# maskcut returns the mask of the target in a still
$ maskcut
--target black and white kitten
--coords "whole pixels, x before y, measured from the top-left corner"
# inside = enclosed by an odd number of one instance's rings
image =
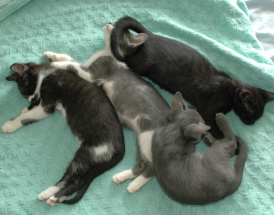
[[[237,190],[241,183],[244,165],[247,157],[247,149],[243,141],[237,137],[241,149],[239,154],[235,161],[234,166],[231,165],[230,160],[234,153],[237,146],[236,140],[225,115],[221,113],[216,114],[216,120],[217,124],[224,135],[224,139],[211,141],[211,137],[205,136],[204,140],[209,142],[210,148],[203,154],[195,153],[196,143],[200,142],[202,134],[210,128],[205,125],[203,120],[197,111],[187,108],[179,92],[173,97],[169,118],[170,122],[166,125],[156,130],[152,139],[152,154],[154,167],[158,182],[166,193],[172,198],[182,203],[193,204],[203,204],[213,202],[223,198]]]
[[[112,24],[107,24],[104,30],[106,47],[105,49],[98,52],[94,55],[83,65],[75,61],[68,55],[45,52],[44,57],[54,62],[50,65],[60,69],[66,69],[75,73],[80,77],[90,82],[95,82],[102,86],[113,105],[117,113],[122,124],[135,132],[138,136],[137,143],[138,147],[137,154],[137,162],[135,167],[112,176],[115,183],[120,183],[128,179],[136,178],[127,187],[128,192],[133,193],[137,191],[154,176],[151,153],[151,141],[153,130],[167,122],[170,107],[157,90],[149,83],[135,74],[125,65],[114,58],[111,53],[109,40],[112,28]]]
[[[23,110],[21,115],[5,123],[2,127],[2,131],[6,133],[13,132],[21,127],[49,116],[54,113],[56,109],[60,110],[78,141],[80,146],[60,181],[43,192],[38,195],[38,200],[47,200],[48,206],[53,206],[61,202],[70,204],[78,202],[82,197],[88,188],[93,179],[114,166],[123,158],[125,150],[123,132],[117,115],[112,105],[103,90],[69,72],[55,69],[48,64],[37,65],[33,63],[25,64],[13,64],[10,69],[17,73],[6,78],[9,81],[16,81],[22,95],[31,101],[31,105]],[[78,191],[77,195],[70,200],[64,200],[76,191]]]
[[[219,139],[223,137],[222,133],[215,122],[215,115],[220,112],[225,114],[233,109],[243,122],[248,125],[254,124],[256,120],[262,116],[265,104],[270,100],[274,99],[274,94],[233,79],[223,72],[217,69],[204,57],[194,49],[180,42],[160,36],[154,34],[146,29],[137,21],[130,17],[124,17],[116,22],[111,33],[111,49],[113,54],[118,60],[126,63],[128,67],[138,74],[149,78],[163,88],[172,93],[181,92],[184,98],[193,105],[195,106],[205,121],[205,123],[211,127],[210,131],[214,137]],[[129,29],[139,33],[136,35],[130,34]]]

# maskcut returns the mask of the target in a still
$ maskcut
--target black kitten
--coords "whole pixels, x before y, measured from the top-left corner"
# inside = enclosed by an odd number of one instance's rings
[[[55,69],[46,64],[42,65],[37,65],[33,63],[26,64],[13,64],[10,69],[17,74],[7,77],[7,81],[16,81],[22,95],[31,101],[31,105],[23,110],[21,115],[5,123],[2,127],[2,132],[13,132],[21,127],[33,122],[40,120],[54,113],[55,109],[61,110],[63,115],[75,136],[80,144],[79,148],[61,180],[37,196],[39,200],[47,200],[48,205],[53,206],[61,202],[70,204],[78,202],[82,197],[88,188],[93,179],[114,166],[123,158],[125,150],[123,132],[117,115],[112,105],[103,90],[69,72]],[[73,199],[64,201],[69,195],[79,190],[79,191]]]
[[[274,94],[238,81],[231,78],[222,71],[218,70],[204,57],[194,49],[184,44],[174,40],[155,35],[146,29],[137,21],[130,17],[124,17],[116,22],[111,33],[111,49],[114,55],[117,59],[126,63],[129,68],[133,69],[133,71],[141,75],[149,78],[163,88],[172,93],[180,91],[185,99],[195,106],[205,121],[205,123],[211,127],[210,131],[214,137],[219,139],[223,137],[222,133],[219,129],[215,121],[215,115],[220,112],[225,114],[233,109],[243,122],[248,125],[254,124],[262,115],[265,104],[270,100],[274,99]],[[129,29],[138,33],[138,35],[134,35],[129,32]]]

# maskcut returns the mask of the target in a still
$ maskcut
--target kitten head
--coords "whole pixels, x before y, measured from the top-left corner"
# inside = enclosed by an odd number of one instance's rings
[[[144,33],[140,33],[135,35],[131,33],[127,30],[118,28],[115,28],[115,24],[111,23],[108,23],[106,27],[104,31],[105,35],[105,41],[107,45],[111,45],[111,50],[116,54],[114,54],[117,58],[117,59],[121,61],[126,61],[127,57],[135,53],[138,48],[144,43],[145,43],[147,39],[147,35]]]
[[[243,87],[238,87],[235,92],[234,97],[233,110],[234,108],[235,113],[239,116],[243,123],[247,124],[248,125],[253,125],[257,119],[258,119],[262,116],[264,107],[267,102],[274,99],[274,94],[251,86],[247,86]]]
[[[6,77],[6,80],[11,81],[15,81],[18,85],[18,87],[21,93],[24,97],[27,97],[33,94],[35,90],[37,81],[38,74],[40,70],[38,65],[37,65],[33,63],[21,64],[15,63],[9,68],[13,71],[16,72],[16,73],[10,76]]]
[[[172,122],[176,123],[176,126],[180,128],[183,138],[189,142],[193,143],[197,143],[200,142],[202,134],[206,133],[210,128],[209,126],[205,125],[204,121],[198,112],[191,108],[188,108],[184,102],[181,93],[177,92],[173,98],[172,101],[171,110],[169,116],[169,120]]]

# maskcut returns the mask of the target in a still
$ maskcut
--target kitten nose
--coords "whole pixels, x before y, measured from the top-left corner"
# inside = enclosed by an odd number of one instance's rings
[[[113,26],[115,24],[111,22],[107,23]]]

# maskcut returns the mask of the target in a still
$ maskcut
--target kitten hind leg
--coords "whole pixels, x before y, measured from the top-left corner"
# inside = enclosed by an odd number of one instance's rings
[[[83,186],[84,182],[84,181],[80,179],[81,177],[80,175],[79,177],[75,179],[72,183],[55,193],[47,199],[47,204],[50,206],[54,206],[64,201],[65,200],[72,194],[78,190]]]
[[[44,191],[39,194],[38,197],[39,200],[44,201],[48,199],[56,193],[63,189],[64,187],[64,183],[58,183],[55,185],[50,187]]]

